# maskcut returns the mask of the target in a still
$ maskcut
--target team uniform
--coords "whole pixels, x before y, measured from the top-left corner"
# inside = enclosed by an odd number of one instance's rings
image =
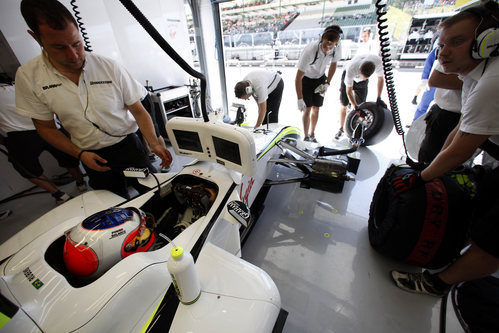
[[[257,103],[259,104],[267,101],[266,109],[266,113],[262,124],[267,124],[267,118],[269,123],[277,123],[279,111],[284,85],[284,83],[279,73],[266,70],[256,70],[249,73],[244,77],[243,81],[249,81],[252,88],[252,95]]]
[[[85,63],[77,85],[54,68],[43,51],[42,54],[19,68],[16,77],[16,111],[22,115],[41,120],[52,120],[55,113],[65,129],[70,133],[72,142],[81,149],[94,152],[107,160],[111,171],[105,172],[98,172],[85,166],[93,189],[108,189],[121,195],[128,196],[126,181],[122,173],[123,169],[129,167],[148,167],[155,170],[149,161],[144,147],[135,133],[139,128],[132,114],[127,110],[126,105],[131,105],[142,99],[147,92],[127,71],[113,60],[85,51]]]
[[[463,77],[461,120],[460,131],[478,135],[490,135],[489,139],[494,145],[499,145],[499,105],[499,95],[496,90],[499,85],[499,58],[495,57],[483,61],[469,73]],[[499,191],[499,167],[497,167],[481,181],[482,187],[479,192],[479,196],[477,200],[479,207],[473,221],[471,238],[482,249],[495,257],[499,257],[499,243],[498,239],[499,233]]]
[[[320,42],[316,41],[307,45],[302,52],[297,66],[299,70],[305,73],[302,79],[302,89],[303,99],[307,107],[313,107],[311,106],[322,107],[324,98],[321,94],[313,92],[320,85],[326,83],[326,77],[325,72],[328,65],[333,62],[337,62],[341,60],[342,52],[341,45],[339,44],[326,54],[323,53],[320,47]]]
[[[374,73],[379,77],[383,77],[382,59],[378,56],[373,54],[362,54],[357,56],[356,56],[347,64],[345,69],[342,74],[340,89],[340,101],[343,106],[348,106],[350,103],[346,91],[346,87],[352,87],[355,94],[356,102],[359,104],[366,101],[368,90],[368,79],[364,80],[360,77],[360,68],[363,63],[367,61],[374,63],[375,67]]]
[[[461,90],[444,89],[440,88],[435,88],[434,97],[434,102],[424,119],[426,123],[425,136],[421,144],[418,154],[418,161],[429,163],[437,156],[450,132],[453,130],[458,123],[461,115]],[[444,73],[442,67],[438,61],[435,62],[434,70]]]
[[[4,85],[0,87],[0,103],[1,107],[0,118],[0,129],[6,134],[5,145],[9,153],[9,160],[17,171],[25,178],[34,178],[42,176],[43,170],[38,158],[43,151],[47,151],[51,153],[57,161],[59,166],[66,168],[76,168],[79,164],[79,160],[57,149],[42,139],[36,130],[32,121],[30,118],[20,115],[15,112],[15,87],[11,85]]]

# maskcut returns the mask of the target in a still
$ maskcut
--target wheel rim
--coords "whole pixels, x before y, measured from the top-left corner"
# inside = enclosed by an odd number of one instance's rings
[[[357,115],[353,116],[350,125],[352,132],[354,131],[358,124],[363,124],[364,126],[364,131],[368,129],[372,126],[374,118],[374,114],[370,110],[364,109],[362,111],[363,116]]]

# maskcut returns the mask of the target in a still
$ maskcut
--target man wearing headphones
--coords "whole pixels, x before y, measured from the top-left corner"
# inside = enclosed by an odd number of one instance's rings
[[[263,124],[272,123],[277,123],[280,105],[284,86],[284,82],[279,73],[263,69],[258,69],[249,73],[239,82],[234,86],[235,97],[247,100],[252,95],[258,106],[258,117],[254,127],[255,129]]]
[[[153,168],[147,157],[144,147],[135,133],[139,128],[155,153],[162,159],[161,165],[165,167],[171,164],[172,158],[168,150],[158,142],[150,116],[141,104],[141,100],[147,92],[124,68],[114,61],[84,50],[83,41],[74,18],[64,5],[56,0],[22,0],[21,5],[21,12],[29,28],[28,32],[39,44],[43,49],[42,54],[23,65],[18,70],[16,76],[16,112],[32,118],[35,126],[42,138],[57,148],[82,161],[89,177],[89,184],[94,189],[107,189],[128,198],[127,182],[122,172],[126,167]],[[70,133],[70,139],[57,130],[54,120],[56,113],[63,126]],[[144,190],[135,179],[130,182],[139,191]]]
[[[468,250],[444,270],[433,275],[426,271],[419,273],[392,271],[392,277],[398,287],[406,291],[437,296],[443,296],[453,284],[485,277],[499,270],[499,169],[498,164],[499,154],[496,154],[499,148],[499,95],[496,90],[499,85],[499,10],[497,3],[490,1],[482,5],[469,8],[445,20],[440,24],[441,34],[438,44],[439,50],[438,59],[445,73],[458,74],[463,81],[461,118],[459,123],[449,135],[441,151],[429,166],[421,172],[417,171],[394,179],[393,186],[396,193],[401,193],[438,177],[459,166],[470,158],[477,148],[481,147],[495,158],[495,167],[480,183],[477,201],[478,208],[473,216],[471,232],[471,244]]]
[[[302,52],[297,66],[298,68],[295,80],[295,85],[298,101],[298,109],[303,112],[302,120],[304,129],[305,141],[317,142],[315,135],[315,130],[319,115],[319,109],[323,104],[324,96],[329,86],[337,67],[337,62],[341,59],[342,53],[341,47],[339,43],[342,32],[341,28],[336,25],[331,25],[325,29],[318,41],[311,43],[304,48]],[[325,75],[325,70],[329,63],[329,68],[327,78]]]

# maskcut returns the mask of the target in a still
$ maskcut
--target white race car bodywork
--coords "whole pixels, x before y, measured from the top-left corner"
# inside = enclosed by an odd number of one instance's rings
[[[176,332],[271,332],[281,310],[280,296],[276,286],[268,274],[259,268],[241,259],[240,229],[244,228],[226,209],[227,203],[233,200],[240,200],[251,206],[272,166],[266,162],[280,153],[280,149],[272,145],[268,151],[257,155],[257,172],[252,176],[243,176],[238,180],[232,172],[219,164],[203,161],[185,167],[177,174],[157,174],[161,189],[157,189],[157,183],[151,176],[141,182],[152,187],[150,191],[129,201],[106,191],[89,191],[47,213],[0,248],[1,260],[18,246],[23,247],[0,265],[0,289],[2,297],[19,309],[13,314],[1,313],[4,317],[3,332],[135,332],[158,329]],[[185,180],[217,185],[217,197],[208,212],[194,222],[172,240],[175,246],[181,246],[195,256],[195,266],[201,285],[201,297],[192,305],[180,305],[175,295],[167,265],[173,244],[165,242],[160,248],[131,255],[123,259],[94,281],[82,283],[71,281],[57,257],[66,233],[88,216],[110,206],[139,208],[145,211],[169,208],[173,196],[166,193],[173,183]],[[259,135],[260,149],[268,146],[268,142],[283,136],[297,134],[296,128]],[[48,231],[41,233],[39,228],[45,225],[51,226]]]

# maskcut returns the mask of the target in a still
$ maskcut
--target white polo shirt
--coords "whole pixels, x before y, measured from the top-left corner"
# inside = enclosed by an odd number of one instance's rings
[[[341,60],[342,52],[341,45],[340,43],[325,55],[320,48],[320,42],[316,41],[307,45],[302,51],[299,61],[297,66],[300,71],[304,72],[306,77],[310,78],[315,79],[319,78],[325,74],[326,68],[331,62],[337,62]]]
[[[461,90],[446,89],[440,88],[436,88],[434,95],[434,100],[437,105],[441,108],[445,110],[457,113],[460,113],[461,109]],[[435,61],[433,66],[434,70],[438,71],[445,74],[442,67],[439,62],[440,61]]]
[[[21,115],[15,112],[15,87],[11,85],[3,84],[0,87],[0,130],[6,134],[10,132],[22,131],[35,130],[35,128],[31,118]]]
[[[252,95],[258,103],[264,102],[268,99],[268,95],[276,88],[278,84],[281,79],[280,75],[276,72],[271,71],[263,69],[258,69],[249,73],[244,77],[243,81],[249,81],[253,91]]]
[[[369,61],[374,63],[375,69],[374,73],[379,77],[383,77],[383,70],[381,57],[377,55],[371,54],[362,54],[354,57],[346,66],[345,70],[346,72],[344,82],[346,87],[352,87],[354,82],[359,82],[364,80],[360,75],[360,68],[363,63]]]
[[[468,133],[480,135],[490,135],[489,140],[496,144],[499,144],[499,95],[498,91],[499,83],[499,56],[493,58],[489,58],[485,72],[483,72],[486,61],[484,60],[468,74],[463,77],[462,104],[461,114],[462,112],[460,130]]]
[[[71,140],[74,144],[83,149],[98,149],[112,145],[122,140],[125,135],[135,132],[138,128],[137,124],[131,113],[127,110],[126,105],[131,105],[143,98],[147,92],[123,67],[113,60],[85,51],[86,60],[78,85],[57,71],[52,65],[44,53],[25,64],[18,69],[16,76],[16,113],[40,120],[52,120],[55,113],[64,127],[71,135]],[[103,131],[96,128],[92,122],[98,125]]]

